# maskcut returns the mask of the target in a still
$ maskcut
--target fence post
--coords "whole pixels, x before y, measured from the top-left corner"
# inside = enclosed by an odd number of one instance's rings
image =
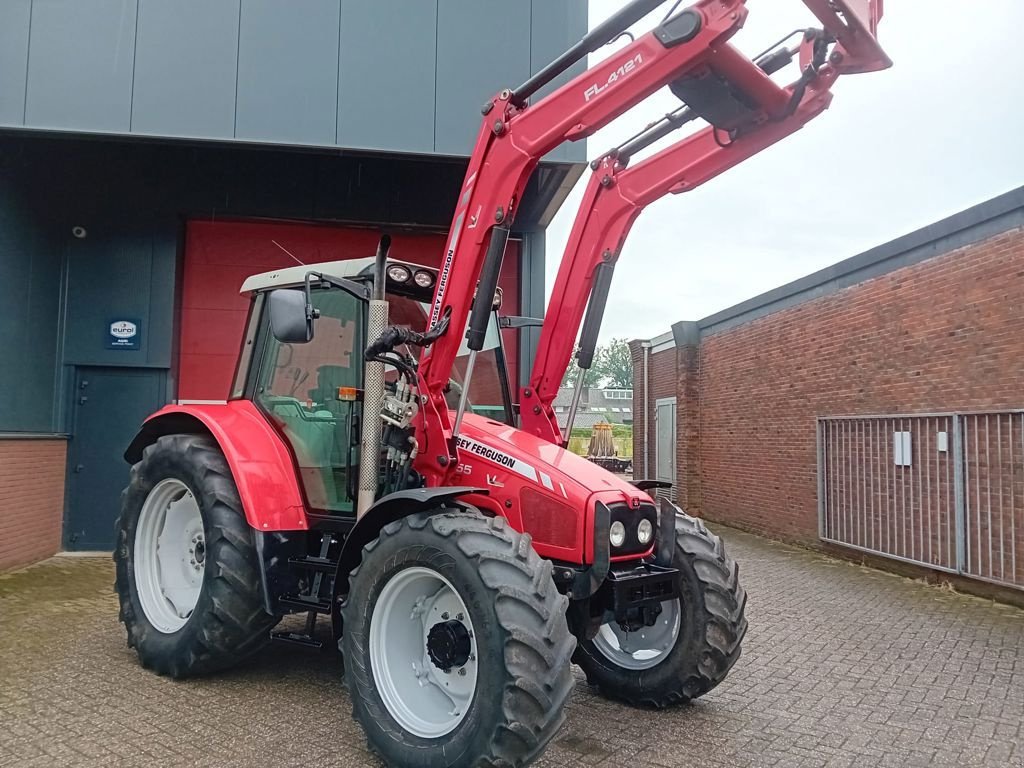
[[[966,568],[966,529],[964,475],[964,466],[965,458],[962,433],[962,422],[960,414],[954,414],[950,417],[953,428],[953,441],[954,495],[956,546],[956,566],[958,573],[964,574]]]
[[[817,481],[817,503],[819,530],[819,537],[824,537],[826,532],[825,527],[825,497],[824,490],[825,486],[824,469],[824,449],[823,432],[825,427],[825,423],[820,417],[816,419]]]

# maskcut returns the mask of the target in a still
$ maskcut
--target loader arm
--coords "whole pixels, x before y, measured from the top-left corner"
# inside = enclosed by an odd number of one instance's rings
[[[514,91],[505,89],[483,106],[483,119],[454,214],[430,312],[430,329],[446,328],[426,350],[417,373],[422,402],[416,423],[416,439],[422,450],[415,465],[431,485],[442,484],[455,463],[458,420],[451,417],[443,394],[467,326],[476,291],[488,298],[480,302],[465,334],[470,350],[481,349],[487,317],[509,231],[526,183],[540,158],[564,142],[585,138],[664,86],[700,66],[714,48],[723,43],[741,27],[746,15],[745,0],[703,0],[666,18],[658,27],[534,104],[526,104],[529,96],[585,55],[610,41],[633,23],[668,0],[635,0],[586,36],[579,44]]]
[[[521,428],[559,446],[565,442],[552,407],[575,347],[581,369],[590,367],[613,268],[633,223],[647,205],[668,194],[690,191],[798,130],[828,108],[832,98],[831,89],[839,74],[866,71],[888,66],[890,62],[872,38],[865,40],[867,26],[857,28],[856,36],[834,20],[826,30],[837,43],[825,63],[814,61],[816,43],[820,46],[828,37],[805,35],[798,49],[782,51],[782,58],[765,57],[760,65],[771,71],[799,55],[802,77],[785,89],[781,99],[765,88],[766,101],[758,93],[756,113],[731,132],[711,125],[679,141],[632,167],[628,165],[631,155],[699,116],[691,110],[682,110],[592,163],[593,171],[571,231],[547,309],[529,382],[520,392]],[[707,58],[708,67],[719,73],[741,71],[742,66],[754,66],[726,43]],[[870,29],[875,30],[882,6],[870,7]],[[854,56],[843,44],[843,36],[860,52]],[[582,323],[583,328],[578,349],[575,342]]]

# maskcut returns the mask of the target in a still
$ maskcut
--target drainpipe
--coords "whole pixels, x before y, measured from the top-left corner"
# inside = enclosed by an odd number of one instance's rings
[[[650,478],[649,467],[649,384],[648,367],[650,350],[652,346],[650,340],[640,342],[644,351],[643,364],[643,380],[644,418],[643,430],[644,438],[644,478]]]

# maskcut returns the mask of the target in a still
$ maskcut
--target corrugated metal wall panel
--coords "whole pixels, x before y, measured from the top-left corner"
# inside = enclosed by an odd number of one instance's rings
[[[4,0],[0,5],[0,125],[22,125],[24,120],[26,74],[31,8],[31,0]]]
[[[0,179],[0,330],[0,424],[0,431],[51,431],[54,403],[62,253],[52,234],[36,220],[30,207],[22,196],[22,185],[2,157]]]
[[[234,135],[240,0],[180,0],[170,3],[165,0],[139,0],[138,35],[131,132],[192,137],[230,138]]]
[[[467,155],[471,152],[481,121],[480,106],[490,97],[505,87],[514,88],[530,76],[530,49],[523,43],[530,40],[531,22],[531,6],[527,3],[498,0],[439,0],[437,40],[437,75],[434,148],[437,153]]]
[[[34,127],[113,132],[127,132],[130,128],[130,118],[137,7],[136,0],[80,0],[75,3],[50,1],[33,3],[28,57],[26,124]]]
[[[6,0],[0,3],[0,126],[184,138],[254,141],[313,146],[334,146],[402,153],[468,155],[480,123],[479,105],[502,87],[513,87],[583,35],[587,22],[586,1],[422,0],[306,0],[301,5],[267,0]],[[555,160],[583,161],[583,147],[570,147],[552,155]]]
[[[338,116],[338,143],[344,146],[385,150],[399,148],[404,151],[428,153],[434,151],[434,109],[437,3],[423,0],[412,4],[404,0],[379,0],[371,4],[361,0],[342,0]]]
[[[68,283],[75,288],[67,296],[64,364],[77,364],[125,366],[155,366],[166,367],[170,365],[169,349],[165,347],[162,354],[153,355],[149,339],[154,334],[165,333],[170,324],[171,316],[156,320],[151,302],[153,291],[165,290],[168,284],[154,281],[152,239],[149,235],[126,232],[115,238],[103,239],[94,236],[68,243]],[[110,322],[116,319],[137,319],[142,322],[139,331],[141,341],[139,350],[106,349],[106,339]],[[170,266],[173,277],[174,262],[173,254]]]
[[[531,39],[531,72],[539,71],[583,36],[587,27],[588,12],[586,0],[562,0],[553,3],[548,0],[532,0]],[[584,142],[564,144],[548,155],[549,160],[577,162],[587,159]],[[542,89],[531,99],[535,102],[586,70],[586,58],[576,64],[552,83]]]
[[[238,60],[238,82],[235,138],[299,144],[329,145],[335,143],[336,135],[338,86],[339,0],[304,0],[299,13],[292,5],[275,0],[242,0]]]

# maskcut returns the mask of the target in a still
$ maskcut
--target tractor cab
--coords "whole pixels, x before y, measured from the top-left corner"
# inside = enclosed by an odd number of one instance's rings
[[[250,399],[280,434],[293,453],[310,512],[323,515],[355,515],[366,360],[368,304],[374,276],[373,257],[280,269],[248,277],[240,291],[253,297],[231,395],[232,399]],[[385,292],[390,324],[415,329],[425,327],[437,276],[436,269],[388,258],[385,269]],[[511,420],[510,391],[497,316],[500,299],[495,305],[469,393],[469,410],[509,424]],[[453,409],[464,382],[469,351],[464,343],[451,374],[447,400]],[[401,477],[382,477],[380,494],[423,485],[411,470]],[[393,394],[400,383],[397,370],[388,369],[384,388]],[[411,344],[404,352],[415,360],[421,349]],[[313,315],[306,321],[307,301]]]

